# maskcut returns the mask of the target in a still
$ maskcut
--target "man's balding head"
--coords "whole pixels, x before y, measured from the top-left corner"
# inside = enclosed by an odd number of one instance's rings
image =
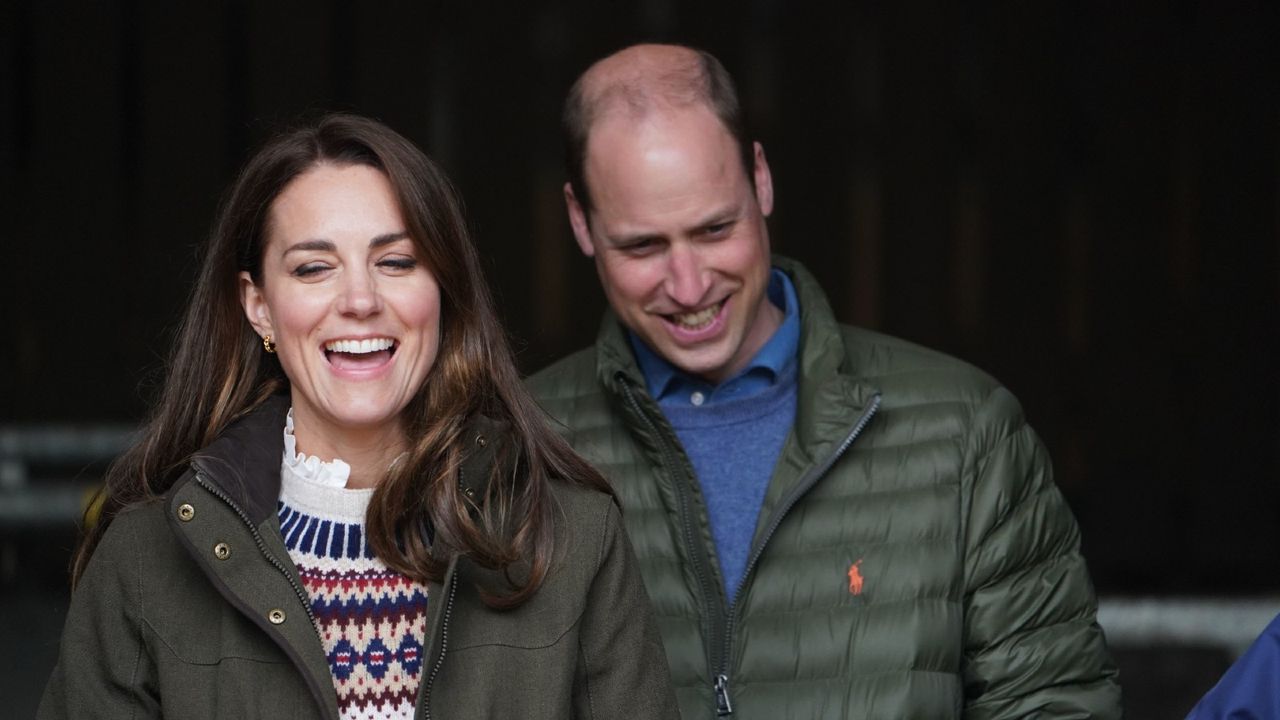
[[[710,55],[684,47],[645,45],[628,48],[593,65],[575,84],[566,107],[570,182],[565,185],[565,203],[574,237],[584,255],[593,258],[606,297],[618,320],[643,344],[683,372],[717,385],[741,370],[780,325],[783,313],[766,297],[772,266],[766,219],[773,207],[772,180],[761,144],[745,142],[736,93],[724,68]]]
[[[677,111],[696,105],[706,105],[723,124],[738,146],[744,172],[752,182],[752,146],[744,124],[736,88],[730,75],[715,57],[704,51],[677,45],[642,44],[628,47],[595,63],[582,74],[570,89],[563,112],[562,125],[566,150],[566,167],[570,186],[584,210],[589,211],[592,203],[585,175],[586,158],[591,129],[603,118],[615,114],[638,122],[649,114]]]

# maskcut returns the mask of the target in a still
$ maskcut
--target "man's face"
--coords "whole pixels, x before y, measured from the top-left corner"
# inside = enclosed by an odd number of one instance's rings
[[[566,184],[566,199],[575,236],[584,254],[593,257],[608,301],[623,323],[650,347],[681,370],[719,384],[744,367],[780,324],[781,314],[765,297],[770,270],[770,251],[765,218],[772,210],[772,182],[761,146],[754,146],[754,191],[742,164],[735,140],[708,108],[697,106],[675,111],[655,112],[639,120],[620,113],[606,114],[590,129],[584,173],[593,204],[589,219]]]

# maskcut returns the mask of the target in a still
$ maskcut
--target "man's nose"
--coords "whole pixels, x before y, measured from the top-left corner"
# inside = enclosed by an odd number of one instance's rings
[[[338,301],[338,309],[342,314],[357,317],[364,317],[378,312],[381,307],[381,298],[375,279],[365,272],[345,273]]]
[[[709,288],[709,275],[703,268],[703,261],[697,249],[687,243],[677,242],[672,245],[669,252],[667,276],[667,291],[672,300],[685,307],[696,307],[702,303]]]

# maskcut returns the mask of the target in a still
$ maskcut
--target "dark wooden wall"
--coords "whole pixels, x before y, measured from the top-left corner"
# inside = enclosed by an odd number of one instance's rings
[[[446,167],[464,194],[493,285],[527,371],[592,339],[603,303],[591,265],[577,254],[563,218],[557,112],[568,83],[589,61],[632,40],[669,39],[700,44],[720,56],[739,79],[748,113],[769,154],[779,198],[772,226],[776,249],[809,263],[842,317],[960,355],[1000,376],[1021,398],[1056,459],[1060,483],[1076,510],[1099,587],[1107,592],[1251,592],[1280,590],[1280,110],[1277,5],[1259,2],[1103,3],[784,3],[779,0],[519,3],[163,3],[8,0],[0,6],[0,291],[5,340],[0,351],[0,423],[138,420],[221,192],[251,147],[278,122],[310,109],[348,109],[380,117],[424,147]]]

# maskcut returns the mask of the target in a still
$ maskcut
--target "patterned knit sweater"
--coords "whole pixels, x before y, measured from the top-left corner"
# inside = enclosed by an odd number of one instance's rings
[[[365,539],[365,514],[373,489],[346,489],[349,467],[339,459],[328,463],[296,453],[291,412],[286,427],[281,491],[278,510],[284,541],[309,595],[317,629],[330,666],[342,720],[413,717],[422,671],[427,601],[427,588],[392,570],[375,557]]]

